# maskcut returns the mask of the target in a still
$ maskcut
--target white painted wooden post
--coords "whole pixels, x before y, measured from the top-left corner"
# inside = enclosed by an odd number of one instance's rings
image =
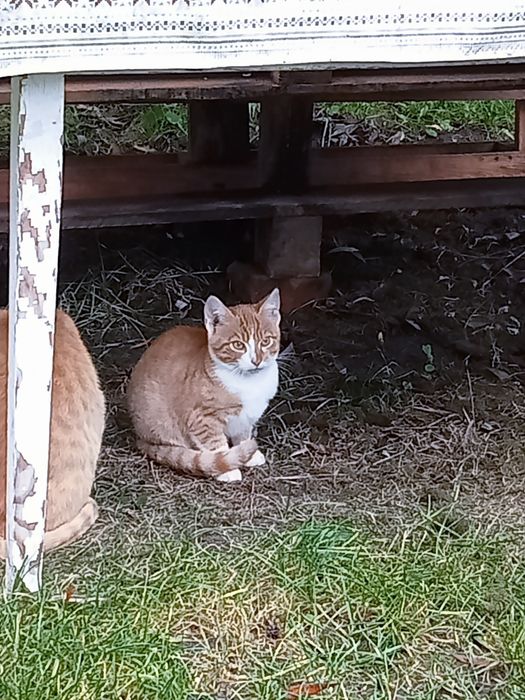
[[[11,592],[18,576],[30,591],[37,591],[41,587],[42,553],[46,505],[56,292],[61,206],[62,174],[62,142],[64,99],[64,75],[31,75],[11,80],[10,239],[10,268],[9,327],[7,520],[6,526],[7,546],[6,591]]]

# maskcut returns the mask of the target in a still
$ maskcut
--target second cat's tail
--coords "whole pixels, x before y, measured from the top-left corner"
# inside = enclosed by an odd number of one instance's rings
[[[137,445],[138,449],[155,462],[178,469],[182,472],[198,476],[213,477],[237,469],[242,469],[253,456],[257,450],[256,440],[248,439],[224,452],[217,452],[206,450],[200,451],[176,445],[162,444],[154,444],[145,440],[138,440]]]
[[[46,531],[44,535],[44,544],[43,548],[44,552],[52,550],[72,543],[84,535],[96,521],[98,514],[98,510],[96,502],[90,497],[77,514],[70,520],[60,525],[54,529]],[[0,539],[0,559],[6,559],[6,539]]]

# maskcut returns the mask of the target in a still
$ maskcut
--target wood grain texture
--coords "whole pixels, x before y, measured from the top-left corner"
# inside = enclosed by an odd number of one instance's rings
[[[201,100],[189,102],[189,157],[191,162],[204,164],[231,163],[237,163],[245,161],[249,158],[249,122],[248,103],[229,100]]]
[[[515,148],[522,153],[525,153],[525,100],[518,100],[515,105]]]
[[[195,100],[247,100],[256,101],[274,95],[297,95],[308,96],[317,101],[408,100],[481,99],[522,99],[525,88],[525,65],[521,63],[504,65],[491,64],[424,67],[392,67],[379,66],[372,69],[340,69],[329,71],[265,71],[187,74],[181,73],[165,73],[106,75],[71,75],[66,80],[66,102],[76,104],[108,102],[119,103],[156,103]],[[8,104],[10,88],[8,79],[0,79],[0,104]]]

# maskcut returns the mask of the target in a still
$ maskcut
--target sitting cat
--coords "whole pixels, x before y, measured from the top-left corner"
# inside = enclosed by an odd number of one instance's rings
[[[97,507],[95,501],[90,498],[104,428],[105,414],[105,403],[94,365],[73,321],[65,312],[58,310],[56,317],[49,467],[46,520],[44,542],[44,551],[68,544],[82,536],[97,519]],[[7,413],[8,311],[1,309],[0,314],[0,537],[5,538],[7,457],[6,431]],[[6,558],[6,539],[0,539],[0,557]]]
[[[178,326],[164,333],[152,343],[133,370],[128,390],[128,404],[140,451],[153,460],[193,475],[212,476],[222,481],[239,481],[242,477],[240,469],[245,466],[260,466],[266,461],[252,438],[252,430],[275,394],[278,386],[278,357],[280,338],[280,291],[276,289],[259,303],[227,307],[216,297],[210,296],[204,306],[204,327]]]

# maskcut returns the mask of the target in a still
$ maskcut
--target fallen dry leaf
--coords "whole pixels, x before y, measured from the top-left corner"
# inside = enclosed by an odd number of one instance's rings
[[[454,653],[453,656],[459,663],[469,666],[477,670],[487,671],[500,665],[501,662],[497,659],[485,656],[471,654],[469,655],[462,653]]]
[[[64,602],[70,602],[76,592],[76,587],[74,584],[70,583],[66,588],[64,594]]]
[[[497,368],[487,367],[488,371],[492,374],[498,379],[503,382],[507,381],[507,380],[511,379],[512,375],[509,373],[503,370]]]
[[[298,698],[305,698],[319,695],[334,684],[329,683],[315,683],[303,682],[301,683],[296,683],[290,686],[288,690],[288,700],[295,700]]]

